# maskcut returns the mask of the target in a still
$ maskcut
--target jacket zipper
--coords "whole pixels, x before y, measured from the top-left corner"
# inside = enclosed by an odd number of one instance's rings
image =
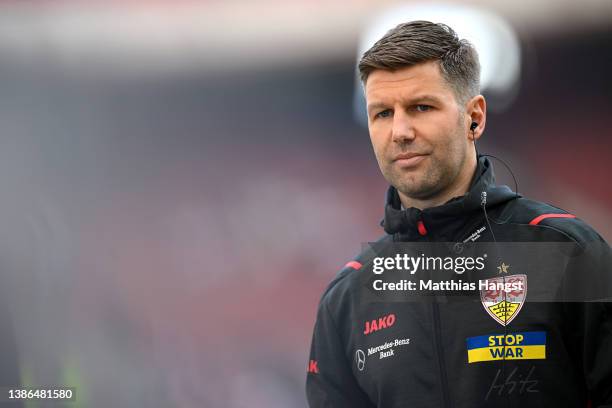
[[[442,345],[442,340],[439,305],[436,299],[434,299],[433,304],[434,337],[436,345],[441,382],[443,405],[446,408],[450,408],[450,401],[448,381]]]
[[[440,315],[439,304],[435,298],[432,304],[433,308],[434,338],[438,358],[438,362],[440,375],[440,379],[442,391],[443,408],[450,408],[450,401],[448,381],[444,358],[443,354]],[[422,218],[421,216],[417,222],[417,227],[419,234],[425,238],[429,242],[431,242],[431,238],[428,233]]]

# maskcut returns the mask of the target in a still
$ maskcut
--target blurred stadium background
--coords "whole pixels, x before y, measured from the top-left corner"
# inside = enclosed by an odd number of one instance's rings
[[[359,251],[360,243],[379,237],[385,187],[372,153],[366,129],[356,121],[354,67],[360,37],[375,15],[401,3],[390,1],[152,1],[0,1],[0,176],[1,332],[0,385],[76,385],[78,407],[305,407],[304,385],[310,337],[319,295],[340,267]],[[520,43],[520,78],[508,93],[490,96],[493,106],[479,150],[500,156],[512,165],[522,194],[561,206],[591,223],[609,241],[612,236],[610,171],[612,92],[612,2],[606,1],[475,1],[453,3],[495,12],[511,25]],[[502,183],[512,180],[502,166],[494,163]]]

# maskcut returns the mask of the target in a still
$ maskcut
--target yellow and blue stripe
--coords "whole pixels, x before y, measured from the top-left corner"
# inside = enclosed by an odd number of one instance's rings
[[[521,360],[546,359],[546,332],[542,331],[528,332],[485,335],[467,338],[467,343],[468,363],[499,360]]]

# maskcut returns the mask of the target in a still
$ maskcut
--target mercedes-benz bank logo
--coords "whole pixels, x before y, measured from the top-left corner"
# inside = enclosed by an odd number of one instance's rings
[[[366,358],[365,354],[362,350],[358,349],[356,352],[356,361],[357,367],[359,371],[363,371],[365,367]]]

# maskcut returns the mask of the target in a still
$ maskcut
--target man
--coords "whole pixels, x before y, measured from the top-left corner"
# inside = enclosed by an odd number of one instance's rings
[[[527,281],[547,280],[533,273],[512,275],[513,263],[498,266],[502,279],[525,285],[508,292],[482,291],[478,302],[462,301],[397,302],[369,296],[368,279],[377,263],[372,251],[365,251],[341,270],[321,298],[314,331],[307,377],[307,397],[311,407],[357,408],[364,407],[612,407],[612,309],[609,302],[525,302]],[[505,186],[495,186],[490,160],[476,153],[475,142],[484,132],[486,121],[486,101],[479,91],[479,64],[475,49],[446,25],[417,21],[398,25],[364,53],[359,65],[367,103],[368,126],[373,148],[383,176],[390,183],[383,224],[386,234],[378,244],[434,242],[527,242],[531,243],[554,242],[575,245],[585,253],[594,243],[603,248],[603,256],[589,259],[609,270],[609,245],[589,226],[564,210],[523,198]],[[565,294],[570,292],[577,275],[589,273],[585,269],[560,279]],[[610,292],[605,290],[588,300],[606,300]],[[530,297],[539,296],[532,283]],[[594,285],[609,285],[609,279],[599,282]]]

